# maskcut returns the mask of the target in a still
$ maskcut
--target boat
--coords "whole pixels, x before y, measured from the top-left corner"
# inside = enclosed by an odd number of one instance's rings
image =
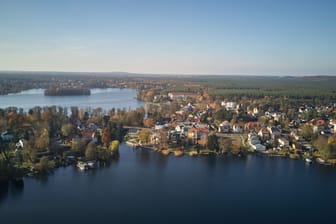
[[[87,161],[87,167],[91,169],[97,168],[96,167],[96,162],[94,161]]]
[[[126,144],[130,146],[135,147],[139,145],[139,143],[138,143],[134,140],[129,140],[125,142],[127,143]]]
[[[305,158],[305,161],[308,163],[312,163],[312,160],[309,158]]]
[[[316,158],[316,161],[321,164],[325,164],[325,160],[324,160],[321,158]]]
[[[80,161],[77,163],[77,167],[81,170],[85,170],[88,169],[88,164],[84,162]]]

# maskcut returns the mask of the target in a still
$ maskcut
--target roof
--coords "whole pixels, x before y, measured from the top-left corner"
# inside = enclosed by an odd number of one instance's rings
[[[173,95],[186,95],[193,96],[198,95],[196,93],[188,92],[172,92],[168,94]]]

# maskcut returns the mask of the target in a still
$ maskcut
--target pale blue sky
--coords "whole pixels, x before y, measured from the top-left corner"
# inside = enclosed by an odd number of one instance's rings
[[[0,0],[0,70],[67,71],[119,71],[145,73],[184,74],[238,74],[283,75],[336,75],[336,1],[330,0],[201,0],[91,0]]]

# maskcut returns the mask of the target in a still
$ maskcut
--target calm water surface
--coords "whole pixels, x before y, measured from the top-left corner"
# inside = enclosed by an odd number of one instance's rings
[[[255,156],[249,156],[245,158],[187,157],[176,158],[172,156],[166,157],[158,153],[147,151],[134,151],[123,143],[120,148],[120,159],[113,162],[110,166],[87,172],[82,172],[73,167],[60,168],[53,174],[44,179],[25,178],[25,186],[22,190],[11,187],[2,189],[0,204],[0,211],[1,223],[104,223],[169,223],[244,223],[248,222],[269,223],[325,223],[334,219],[336,193],[336,182],[335,169],[315,164],[308,165],[303,162],[282,158],[267,158]]]
[[[66,107],[77,106],[81,108],[97,108],[99,107],[105,110],[109,110],[114,107],[115,108],[119,108],[134,109],[139,107],[144,106],[144,102],[135,99],[136,95],[136,90],[131,89],[106,88],[108,89],[91,89],[91,95],[87,96],[44,96],[44,89],[33,89],[21,92],[16,94],[4,95],[0,96],[0,108],[5,108],[13,106],[27,110],[36,106],[59,106]]]

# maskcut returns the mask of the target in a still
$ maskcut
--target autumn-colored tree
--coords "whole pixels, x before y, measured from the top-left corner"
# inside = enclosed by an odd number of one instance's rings
[[[149,142],[150,138],[151,131],[147,129],[142,129],[139,134],[139,141],[140,139],[141,143],[145,143],[145,144]]]
[[[97,159],[97,148],[95,142],[91,141],[87,146],[85,152],[85,157],[89,160],[93,160]]]
[[[311,140],[314,136],[313,127],[310,125],[307,124],[303,125],[301,129],[301,133],[304,138],[308,140]]]
[[[81,121],[85,121],[89,118],[88,113],[88,112],[83,109],[80,109],[79,112],[79,118]]]
[[[164,130],[159,130],[157,133],[159,137],[159,141],[161,146],[164,148],[166,148],[168,144],[168,136],[166,131]]]
[[[7,116],[8,118],[8,122],[11,127],[16,126],[14,125],[18,125],[18,117],[19,117],[16,111],[13,111],[9,112]]]
[[[48,157],[44,156],[40,159],[39,163],[36,164],[35,168],[41,172],[46,172],[47,170],[55,168],[55,162],[49,159]]]
[[[323,159],[328,159],[329,157],[328,143],[328,139],[324,136],[320,135],[314,142],[314,145],[316,148],[320,153]]]
[[[232,129],[234,125],[237,121],[237,115],[233,115],[233,116],[230,122],[230,126]]]
[[[85,145],[85,141],[84,139],[74,138],[73,140],[72,138],[71,145],[71,150],[75,152],[82,151],[84,154],[85,147],[86,143]]]
[[[154,95],[154,91],[151,90],[147,92],[145,96],[145,101],[153,101]]]
[[[49,131],[45,128],[43,128],[40,132],[39,134],[38,132],[37,138],[35,142],[35,146],[36,148],[42,150],[43,148],[43,150],[47,149],[50,143]]]
[[[232,151],[232,145],[233,147],[232,141],[231,139],[226,137],[222,137],[221,139],[220,137],[218,141],[219,145],[219,150],[223,153],[227,153]]]
[[[62,135],[66,137],[70,136],[74,131],[74,126],[72,124],[68,123],[67,124],[63,124],[61,128]]]
[[[98,147],[97,145],[97,156],[99,160],[103,161],[107,161],[109,160],[111,156],[111,152],[104,146],[99,145]]]
[[[119,141],[117,140],[113,140],[110,145],[109,148],[109,149],[113,154],[118,153],[119,147]]]
[[[336,137],[334,136],[330,136],[328,139],[328,144],[332,144],[330,145],[336,144]]]
[[[111,136],[110,129],[107,127],[105,127],[102,132],[102,136],[101,140],[103,144],[107,146],[109,144],[111,140]]]
[[[47,109],[45,109],[41,116],[41,119],[44,121],[50,121],[52,117],[52,116],[51,112]]]
[[[148,118],[144,120],[144,126],[149,128],[154,126],[155,122],[154,123],[154,119],[150,118]]]
[[[214,134],[210,134],[212,135],[209,135],[207,141],[207,145],[208,149],[215,151],[218,151],[219,149],[218,137]]]
[[[198,140],[198,144],[204,148],[207,146],[208,142],[208,140],[207,135],[201,135],[200,139]]]

